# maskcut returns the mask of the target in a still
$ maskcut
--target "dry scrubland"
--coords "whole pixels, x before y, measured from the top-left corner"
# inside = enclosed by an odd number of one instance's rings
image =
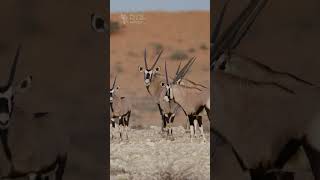
[[[110,146],[111,162],[111,179],[209,179],[209,169],[210,165],[209,154],[209,126],[207,117],[204,112],[204,119],[207,142],[203,143],[197,138],[192,144],[189,139],[189,134],[186,134],[183,127],[186,121],[184,114],[179,113],[175,120],[173,133],[175,140],[171,142],[159,134],[160,128],[160,116],[156,104],[154,104],[148,94],[143,82],[143,74],[138,71],[138,65],[144,66],[143,57],[143,51],[146,47],[148,51],[148,63],[150,67],[154,61],[153,57],[159,50],[163,48],[164,52],[161,59],[158,64],[161,68],[161,72],[164,72],[164,60],[167,60],[169,74],[173,75],[177,67],[179,62],[176,58],[185,58],[184,63],[191,57],[196,56],[197,60],[193,66],[188,78],[209,87],[210,74],[209,67],[209,24],[209,12],[181,12],[177,13],[155,12],[143,13],[145,20],[143,24],[122,24],[120,14],[112,14],[111,19],[114,23],[111,36],[111,47],[110,51],[111,55],[111,83],[116,73],[118,76],[118,84],[120,87],[121,94],[130,98],[133,103],[133,112],[130,120],[131,128],[129,134],[129,141],[119,142],[118,140],[112,141]]]

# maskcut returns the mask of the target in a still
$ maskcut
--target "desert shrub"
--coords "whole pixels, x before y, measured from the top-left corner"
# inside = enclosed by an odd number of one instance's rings
[[[162,167],[160,167],[158,172],[154,173],[154,177],[158,178],[156,179],[167,180],[180,180],[191,179],[189,178],[193,176],[192,170],[191,172],[192,167],[183,168],[183,169],[177,171],[172,168],[173,164],[171,163],[169,163],[168,166]],[[198,179],[195,177],[193,177],[193,179]]]
[[[171,54],[170,59],[175,60],[184,60],[188,58],[187,52],[186,54],[183,50],[177,50],[175,51]]]
[[[188,52],[192,53],[196,51],[196,49],[194,48],[190,48],[189,47]]]
[[[163,45],[160,43],[153,43],[151,44],[154,49],[156,53],[158,53],[163,49]]]
[[[111,21],[110,24],[110,34],[112,34],[120,31],[121,27],[119,22],[115,21]]]
[[[143,125],[139,124],[134,124],[136,125],[132,125],[131,128],[131,129],[140,130],[145,129]]]
[[[204,43],[200,45],[200,49],[204,50],[208,50],[208,46]]]

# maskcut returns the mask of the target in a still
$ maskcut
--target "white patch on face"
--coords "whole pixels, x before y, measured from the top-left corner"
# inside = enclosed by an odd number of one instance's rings
[[[167,102],[169,102],[169,98],[166,96],[164,96],[164,100]]]
[[[145,85],[148,85],[146,86],[150,85],[151,81],[151,78],[153,73],[152,69],[151,71],[145,70],[144,73],[144,79]],[[147,77],[148,74],[149,77]]]

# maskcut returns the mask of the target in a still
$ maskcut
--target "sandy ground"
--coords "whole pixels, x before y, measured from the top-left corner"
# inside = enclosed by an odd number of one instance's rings
[[[120,179],[146,180],[175,179],[183,179],[202,180],[209,179],[210,169],[210,157],[209,134],[205,134],[207,141],[203,142],[201,137],[194,139],[191,144],[188,134],[186,134],[184,128],[180,126],[173,129],[175,140],[173,141],[168,140],[159,134],[160,128],[156,126],[151,126],[150,128],[138,129],[131,129],[129,132],[129,141],[123,141],[119,143],[119,139],[111,140],[110,161],[111,167],[110,171],[111,179],[117,180]]]

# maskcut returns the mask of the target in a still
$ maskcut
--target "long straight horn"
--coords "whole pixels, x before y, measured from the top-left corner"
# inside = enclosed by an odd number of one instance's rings
[[[183,75],[182,73],[180,79],[183,79],[189,71],[190,71],[191,67],[195,61],[196,59],[197,58],[193,58],[193,59],[187,67],[185,71],[184,70]]]
[[[182,79],[185,75],[188,70],[189,70],[195,59],[195,57],[192,57],[188,62],[188,63],[184,65],[184,66],[176,75],[176,76],[173,81],[175,83],[180,79]]]
[[[239,33],[238,37],[236,37],[234,43],[231,47],[232,49],[236,48],[242,39],[247,33],[247,32],[255,21],[257,17],[265,6],[267,4],[268,0],[262,0],[260,4],[258,4],[256,9],[248,19],[248,22],[244,25],[243,30],[243,31]]]
[[[145,65],[145,69],[148,69],[147,62],[147,56],[146,47],[144,50],[144,59]]]
[[[245,31],[241,33],[241,30],[243,25],[249,23],[246,23],[252,14],[259,5],[260,0],[251,0],[251,1],[248,5],[234,21],[228,27],[223,33],[221,38],[218,39],[214,45],[213,53],[213,57],[211,59],[211,68],[215,67],[214,66],[215,61],[219,59],[220,55],[224,53],[225,50],[235,48],[237,44],[238,45],[240,41],[247,31],[252,24],[253,22],[248,24],[249,25]],[[236,39],[238,38],[236,37],[239,33],[240,32],[240,38]],[[258,14],[262,9],[263,8],[260,8]]]
[[[166,60],[165,62],[165,70],[166,80],[166,84],[169,84],[168,76],[167,69]]]
[[[116,82],[117,77],[116,75],[113,83],[112,88],[113,89],[114,89]]]
[[[176,76],[179,72],[182,61],[182,59],[181,59],[178,67],[176,72]]]
[[[151,69],[153,69],[157,63],[160,58],[160,57],[163,52],[163,50],[161,50],[156,60],[152,66]]]
[[[218,19],[215,24],[214,27],[214,28],[211,38],[212,38],[211,41],[213,44],[213,48],[215,51],[215,48],[217,41],[221,28],[224,16],[228,5],[230,1],[231,0],[227,0],[224,5],[221,13],[218,18]]]
[[[20,44],[17,49],[13,64],[12,63],[9,79],[7,85],[8,87],[11,86],[14,80],[16,69],[20,54],[21,46]]]

